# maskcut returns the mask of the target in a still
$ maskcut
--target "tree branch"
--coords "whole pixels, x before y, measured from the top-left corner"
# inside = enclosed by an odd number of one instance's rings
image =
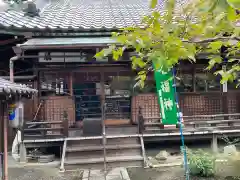
[[[212,38],[200,40],[182,40],[183,42],[192,43],[197,43],[195,44],[202,43],[208,43],[218,41],[222,41],[233,40],[240,41],[240,37],[214,37],[216,38]]]

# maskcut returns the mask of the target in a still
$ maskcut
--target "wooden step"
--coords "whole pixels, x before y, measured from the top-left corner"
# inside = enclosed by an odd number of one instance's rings
[[[170,128],[162,129],[159,127],[149,127],[144,129],[146,130],[144,131],[160,131],[164,133],[173,132],[177,132],[180,130],[177,128]]]
[[[65,171],[76,171],[89,169],[100,170],[104,170],[104,163],[102,162],[98,162],[100,163],[88,164],[76,164],[66,165],[65,167]],[[144,167],[143,160],[135,160],[137,161],[131,160],[133,161],[116,162],[112,162],[106,163],[108,171],[114,168],[123,167],[130,168],[135,167],[133,168],[140,167]]]
[[[108,138],[106,142],[108,144],[106,145],[111,145],[122,144],[126,145],[139,144],[139,138],[137,137],[126,137],[124,138]]]
[[[61,147],[62,146],[62,142],[52,142],[50,143],[25,143],[25,147],[28,148],[34,148],[49,147],[55,147],[53,146],[57,147],[55,146]]]
[[[98,151],[89,151],[77,152],[79,151],[71,152],[66,152],[65,159],[68,160],[74,160],[79,159],[83,160],[87,158],[97,158],[102,157],[104,152],[100,150],[96,150]],[[128,149],[110,150],[106,150],[106,155],[109,157],[114,157],[119,156],[117,157],[124,156],[130,156],[141,155],[141,148],[136,149],[136,148],[134,149]]]
[[[78,147],[76,146],[72,147],[68,147],[66,148],[66,152],[75,152],[92,151],[96,151],[100,150],[101,151],[105,148],[101,145],[98,145],[94,146],[93,145],[89,146],[85,147],[87,146],[80,147],[82,146]],[[140,144],[136,144],[128,145],[122,144],[124,145],[106,145],[105,149],[108,150],[112,150],[127,149],[131,149],[140,148],[141,146]]]
[[[73,161],[71,160],[84,161],[85,159],[89,159],[103,157],[103,151],[84,151],[80,152],[76,151],[72,151],[74,152],[66,152],[65,157],[65,161]]]
[[[80,159],[82,160],[77,159],[73,160],[75,159],[67,160],[65,161],[65,165],[70,165],[85,164],[89,164],[102,163],[104,162],[104,158],[102,157],[98,157],[100,158],[94,158]],[[116,162],[120,162],[137,161],[142,161],[143,159],[143,157],[138,155],[136,156],[122,156],[118,157],[116,156],[110,157],[106,157],[106,162],[109,163]]]
[[[47,121],[43,120],[45,121],[33,121],[27,122],[24,124],[29,125],[39,125],[54,124],[61,124],[64,122],[62,121]]]
[[[99,145],[100,147],[102,144],[102,138],[100,139],[93,139],[77,140],[68,140],[68,146],[73,147],[86,147]],[[106,140],[106,144],[109,145],[124,144],[126,145],[139,144],[139,140],[138,137],[128,137],[124,138],[109,138]]]
[[[24,140],[29,140],[44,139],[53,139],[65,137],[61,134],[48,134],[44,135],[38,134],[31,134],[33,135],[29,134],[24,134]]]
[[[102,141],[104,140],[101,139],[88,139],[84,140],[68,140],[68,144],[67,142],[68,147],[84,147],[95,146],[99,146],[97,145],[101,146],[102,145]]]
[[[162,124],[163,123],[157,122],[153,122],[155,123],[147,122],[149,123],[144,123],[145,126],[161,126]]]
[[[145,154],[144,147],[142,147],[142,139],[138,137],[121,136],[119,137],[109,137],[106,141],[106,158],[104,161],[104,148],[102,144],[102,139],[101,137],[78,139],[77,138],[73,139],[66,139],[64,143],[63,149],[64,153],[63,152],[61,164],[61,169],[69,170],[78,169],[103,169],[105,162],[108,168],[113,167],[143,167],[145,162]]]
[[[56,131],[63,130],[63,127],[55,127],[51,128],[36,128],[24,129],[24,132],[38,131]]]

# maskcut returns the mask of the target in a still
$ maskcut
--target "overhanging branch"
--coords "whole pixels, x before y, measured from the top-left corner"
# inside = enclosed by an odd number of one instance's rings
[[[240,41],[240,37],[213,37],[215,38],[211,38],[200,40],[182,40],[183,42],[192,43],[200,44],[201,43],[208,43],[218,41],[224,41],[231,40]]]

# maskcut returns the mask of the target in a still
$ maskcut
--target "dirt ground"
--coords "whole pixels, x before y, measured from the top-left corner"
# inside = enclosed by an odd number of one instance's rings
[[[129,168],[128,170],[131,180],[186,180],[186,179],[184,175],[184,169],[179,166],[175,166],[177,167],[159,168],[153,169],[133,168]],[[207,178],[194,177],[190,177],[190,180],[240,180],[240,171],[233,170],[234,168],[230,166],[222,164],[219,164],[216,168],[216,175],[215,177]]]
[[[59,169],[51,167],[28,167],[16,167],[14,168],[9,168],[9,180],[78,180],[82,179],[82,173],[81,171],[77,172],[65,173],[59,173]]]
[[[59,169],[50,167],[17,167],[13,168],[9,168],[9,180],[82,180],[82,171],[75,172],[59,173]],[[179,166],[174,167],[152,169],[148,168],[149,169],[139,168],[129,168],[128,171],[131,180],[187,180],[184,176],[184,169]],[[222,164],[217,167],[216,177],[208,178],[191,177],[190,180],[240,180],[240,171],[233,171],[234,167],[226,166]],[[229,176],[235,176],[234,177]]]

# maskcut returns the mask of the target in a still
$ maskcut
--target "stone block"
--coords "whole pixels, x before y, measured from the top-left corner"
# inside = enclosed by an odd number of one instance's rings
[[[161,151],[157,154],[155,158],[158,160],[162,161],[163,160],[167,160],[167,159],[169,155],[170,154],[166,151],[165,150]]]
[[[237,154],[237,150],[235,145],[227,145],[229,146],[225,146],[224,149],[224,155],[233,155]]]

